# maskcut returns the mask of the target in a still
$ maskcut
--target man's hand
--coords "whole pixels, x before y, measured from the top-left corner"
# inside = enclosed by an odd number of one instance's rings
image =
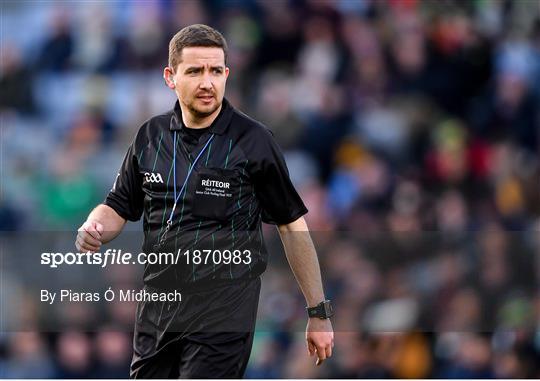
[[[78,250],[82,252],[94,252],[100,249],[102,242],[103,225],[96,221],[91,220],[87,220],[78,230],[77,238],[75,243]]]
[[[334,346],[334,335],[332,325],[329,319],[309,318],[306,330],[306,337],[309,356],[317,355],[316,365],[320,365],[327,358],[332,357],[332,349]]]

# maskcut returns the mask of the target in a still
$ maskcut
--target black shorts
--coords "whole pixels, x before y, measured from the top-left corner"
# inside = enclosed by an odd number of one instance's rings
[[[259,277],[226,285],[207,291],[182,293],[182,302],[142,302],[138,303],[133,345],[134,351],[130,374],[130,378],[242,378],[250,356],[253,340],[261,282]]]

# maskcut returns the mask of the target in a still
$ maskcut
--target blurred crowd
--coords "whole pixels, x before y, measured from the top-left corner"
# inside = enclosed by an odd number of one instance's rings
[[[334,301],[336,338],[335,356],[321,367],[314,367],[304,344],[305,306],[272,228],[266,227],[272,264],[264,276],[256,338],[246,378],[385,378],[389,377],[490,378],[540,378],[540,11],[540,1],[468,0],[260,0],[155,1],[131,2],[58,2],[2,1],[0,100],[2,165],[0,231],[75,231],[111,186],[127,146],[143,121],[172,107],[175,97],[161,79],[171,36],[182,27],[204,22],[219,29],[228,40],[230,73],[226,95],[234,106],[268,125],[283,149],[292,178],[310,211],[306,217],[319,254],[327,296]],[[131,334],[106,325],[91,332],[69,328],[60,333],[33,331],[0,333],[0,377],[127,377],[131,351]],[[130,321],[129,311],[119,314]]]

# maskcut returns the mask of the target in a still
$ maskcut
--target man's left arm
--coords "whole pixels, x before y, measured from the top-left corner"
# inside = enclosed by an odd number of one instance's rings
[[[313,307],[325,300],[322,284],[320,268],[315,248],[311,239],[307,225],[303,217],[301,217],[295,221],[288,224],[278,225],[278,229],[285,251],[287,259],[295,277],[304,296],[308,307]],[[317,354],[317,360],[316,364],[320,365],[324,360],[332,355],[332,348],[334,345],[334,336],[332,326],[330,319],[321,319],[317,317],[312,317],[308,319],[306,331],[306,339],[308,348],[308,352],[310,356]]]

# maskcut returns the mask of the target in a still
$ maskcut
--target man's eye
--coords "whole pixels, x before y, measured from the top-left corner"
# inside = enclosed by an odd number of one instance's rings
[[[213,72],[216,74],[220,74],[222,73],[222,69],[218,68],[214,68],[216,69],[213,69]]]

